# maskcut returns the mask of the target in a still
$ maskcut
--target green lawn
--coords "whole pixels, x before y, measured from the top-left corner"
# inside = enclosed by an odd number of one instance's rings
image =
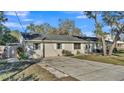
[[[4,79],[8,78],[18,72],[16,71],[12,72],[7,72],[0,75],[0,81],[4,80]]]
[[[119,65],[124,65],[124,57],[116,56],[108,56],[94,55],[81,55],[79,56],[74,56],[74,58],[82,59],[87,60],[100,62],[112,64]]]
[[[113,54],[113,55],[121,57],[124,57],[124,50],[118,50],[117,52]]]

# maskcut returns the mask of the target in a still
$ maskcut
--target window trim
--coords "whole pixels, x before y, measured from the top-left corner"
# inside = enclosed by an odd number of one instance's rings
[[[40,50],[41,48],[40,43],[34,43],[33,44],[33,50]],[[36,49],[36,44],[37,44],[37,48]]]
[[[74,50],[82,49],[81,48],[81,43],[74,43],[73,46]],[[77,47],[75,47],[75,44],[79,45],[78,44],[80,45]]]
[[[60,50],[61,48],[62,50],[62,43],[56,43],[56,49]],[[58,48],[58,44],[60,44],[59,46]],[[59,49],[59,47],[60,47],[60,48]]]

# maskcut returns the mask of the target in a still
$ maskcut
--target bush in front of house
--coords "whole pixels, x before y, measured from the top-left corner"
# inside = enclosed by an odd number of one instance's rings
[[[62,55],[65,56],[73,56],[75,55],[70,52],[71,51],[66,50],[62,50]]]
[[[80,51],[76,51],[78,52],[75,54],[80,55],[81,54]]]
[[[22,47],[18,47],[17,50],[17,58],[21,60],[22,59],[28,59],[28,57],[26,53]]]

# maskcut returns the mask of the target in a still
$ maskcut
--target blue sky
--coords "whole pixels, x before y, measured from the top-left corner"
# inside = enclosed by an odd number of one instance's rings
[[[18,15],[25,29],[27,28],[25,27],[31,23],[37,24],[48,23],[55,27],[58,27],[58,19],[70,19],[75,21],[75,23],[76,27],[80,28],[82,32],[83,33],[87,35],[88,36],[93,36],[94,34],[93,35],[94,26],[94,22],[90,19],[87,18],[83,13],[83,12],[74,12],[70,11],[72,12],[65,11],[67,12],[63,11],[20,11],[22,12],[17,12]],[[8,18],[8,22],[7,22],[4,24],[12,29],[20,29],[18,30],[23,31],[20,25],[19,24],[19,23],[15,14],[15,12],[10,11],[6,12],[5,13],[6,17]],[[107,25],[104,29],[104,30],[108,30],[108,29]]]

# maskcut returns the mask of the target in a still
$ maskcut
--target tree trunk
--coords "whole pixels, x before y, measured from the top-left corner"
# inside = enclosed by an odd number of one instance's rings
[[[102,39],[101,37],[102,41],[103,53],[104,57],[105,56],[107,55],[106,50],[106,45],[104,37],[102,35]]]
[[[113,43],[110,48],[109,50],[109,54],[107,55],[111,56],[115,47],[116,44],[119,38],[120,32],[118,32],[113,41]]]

